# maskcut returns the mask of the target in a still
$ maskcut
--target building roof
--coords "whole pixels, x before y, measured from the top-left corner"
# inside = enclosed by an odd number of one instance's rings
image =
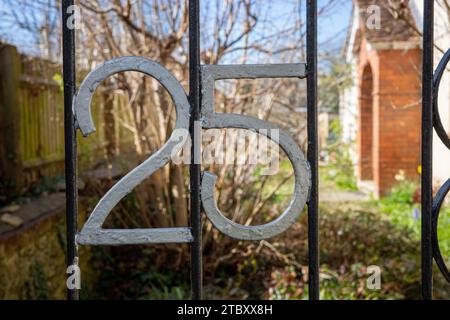
[[[365,38],[370,42],[403,41],[417,40],[419,38],[418,34],[414,31],[415,26],[415,22],[409,5],[409,1],[405,0],[355,0],[358,6],[361,22],[360,26]],[[368,10],[371,5],[375,5],[379,6],[381,15],[381,29],[368,28],[366,23],[374,11]]]
[[[354,6],[353,10],[356,10],[359,17],[359,22],[356,26],[352,20],[349,30],[345,48],[343,49],[347,52],[349,48],[354,52],[358,51],[362,39],[364,38],[369,42],[373,44],[382,43],[407,42],[415,43],[419,41],[420,37],[416,31],[416,24],[408,0],[353,0]],[[372,28],[368,28],[368,21],[375,12],[372,10],[367,10],[373,5],[380,7],[380,29]],[[356,31],[352,30],[357,27]]]

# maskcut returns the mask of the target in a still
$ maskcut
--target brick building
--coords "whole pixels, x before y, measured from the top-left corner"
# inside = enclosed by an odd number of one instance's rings
[[[422,55],[420,35],[413,28],[421,29],[420,1],[406,1],[356,0],[354,4],[353,16],[347,39],[345,50],[346,61],[352,66],[353,85],[341,93],[340,114],[344,141],[355,141],[353,153],[357,178],[360,186],[370,188],[376,197],[386,195],[399,180],[395,178],[400,174],[411,180],[419,180],[421,132],[421,63]],[[436,179],[450,176],[447,168],[441,168],[436,164]],[[449,92],[445,88],[441,98],[446,102],[439,107],[449,110]],[[391,7],[393,3],[401,6],[402,18],[397,17]],[[439,145],[435,151],[435,158],[440,158]],[[373,15],[379,14],[379,25],[373,19]],[[447,82],[444,86],[449,87]]]

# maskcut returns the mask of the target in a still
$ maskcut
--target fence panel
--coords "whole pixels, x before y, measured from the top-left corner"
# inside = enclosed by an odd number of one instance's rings
[[[1,180],[0,187],[10,199],[20,194],[43,177],[56,177],[62,175],[64,171],[64,105],[63,88],[60,82],[60,66],[51,62],[19,54],[16,48],[10,45],[1,45],[0,50],[0,138],[0,159],[0,172]],[[120,119],[126,115],[127,99],[122,95],[103,91],[94,97],[93,106],[93,118],[99,133],[87,144],[80,144],[80,158],[82,166],[88,168],[97,159],[106,152],[112,156],[119,153],[120,149],[127,149],[132,143],[131,131],[122,128]],[[105,118],[105,106],[108,100],[112,100],[112,113],[109,119]],[[104,124],[115,127],[114,134],[108,135]]]

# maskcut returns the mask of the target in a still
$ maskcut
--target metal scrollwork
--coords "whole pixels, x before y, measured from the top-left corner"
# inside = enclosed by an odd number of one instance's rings
[[[437,265],[447,281],[450,282],[450,273],[448,268],[441,253],[438,236],[438,226],[440,210],[443,202],[446,196],[450,190],[450,178],[441,188],[438,192],[435,198],[433,203],[432,216],[432,231],[433,251],[433,255]]]
[[[192,242],[191,228],[159,228],[137,229],[103,229],[102,226],[110,212],[117,204],[122,199],[144,180],[169,162],[172,153],[182,146],[177,136],[173,132],[166,144],[141,164],[126,175],[105,194],[94,209],[81,231],[77,236],[77,242],[81,244],[102,245],[141,244],[148,243],[173,243]],[[155,62],[141,57],[122,57],[104,63],[90,73],[83,82],[74,98],[74,112],[78,126],[83,135],[87,136],[95,130],[91,114],[91,100],[96,89],[101,82],[110,76],[120,72],[129,71],[135,71],[143,73],[156,79],[166,89],[173,99],[176,111],[176,122],[175,129],[184,129],[188,132],[189,124],[189,103],[183,88],[176,78],[163,67]]]
[[[433,125],[439,137],[446,147],[450,149],[450,139],[445,130],[442,123],[439,112],[438,105],[438,98],[440,83],[442,79],[443,75],[450,60],[450,49],[444,55],[439,64],[437,68],[434,76],[433,87],[434,88],[433,95]]]
[[[229,79],[282,78],[302,78],[306,77],[306,66],[302,64],[284,64],[282,65],[240,65],[226,66],[208,65],[202,67],[202,126],[209,129],[216,128],[237,128],[251,130],[260,130],[260,134],[271,131],[262,129],[279,129],[279,144],[286,154],[293,165],[295,180],[293,197],[287,209],[275,220],[265,224],[256,226],[245,226],[232,221],[226,217],[217,207],[214,195],[216,176],[208,172],[203,174],[201,196],[204,210],[207,216],[214,226],[223,233],[233,238],[244,240],[260,240],[270,238],[284,232],[296,221],[306,204],[310,188],[311,181],[309,165],[299,147],[291,137],[277,126],[253,117],[236,114],[214,113],[214,84],[216,80]],[[270,134],[266,134],[268,138],[273,140]]]
[[[432,236],[433,256],[439,268],[446,280],[450,283],[450,272],[441,253],[438,236],[438,226],[440,211],[445,198],[450,190],[450,178],[440,189],[434,198],[432,212]],[[444,55],[439,64],[434,75],[433,88],[433,126],[437,134],[445,146],[450,150],[450,139],[444,128],[439,114],[438,101],[439,88],[443,75],[450,60],[450,49]]]

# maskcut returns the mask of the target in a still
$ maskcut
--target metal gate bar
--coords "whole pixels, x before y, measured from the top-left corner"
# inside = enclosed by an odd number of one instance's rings
[[[319,194],[318,185],[318,128],[317,105],[317,0],[308,0],[307,3],[307,117],[308,145],[307,156],[311,169],[311,186],[308,204],[308,245],[309,267],[308,278],[309,276],[309,300],[319,300],[319,258],[318,211]]]
[[[432,182],[433,175],[432,170],[433,129],[433,64],[434,58],[433,54],[434,32],[434,1],[424,1],[423,43],[422,100],[422,153],[421,200],[422,209],[421,224],[421,245],[422,267],[422,298],[428,300],[432,299],[433,283],[432,270],[433,262],[432,239],[432,207],[433,203]]]
[[[77,249],[75,238],[77,230],[78,210],[78,193],[77,170],[77,151],[76,128],[74,124],[74,117],[72,107],[73,96],[75,92],[76,78],[75,37],[75,29],[71,23],[69,23],[72,15],[74,0],[62,0],[62,25],[63,47],[63,70],[64,92],[64,119],[65,141],[65,174],[66,196],[66,242],[67,249],[66,258],[67,267],[78,265]],[[79,299],[79,293],[77,289],[71,289],[67,288],[67,299],[71,300],[75,300]]]
[[[202,236],[201,203],[200,191],[201,181],[201,167],[199,159],[201,144],[196,134],[195,126],[195,122],[200,120],[200,96],[201,92],[200,69],[200,32],[199,19],[200,15],[199,0],[189,0],[189,72],[190,76],[189,87],[189,99],[191,108],[190,127],[190,134],[192,138],[190,174],[190,221],[193,240],[191,244],[191,297],[194,301],[202,299],[202,280],[203,276],[202,267]]]

